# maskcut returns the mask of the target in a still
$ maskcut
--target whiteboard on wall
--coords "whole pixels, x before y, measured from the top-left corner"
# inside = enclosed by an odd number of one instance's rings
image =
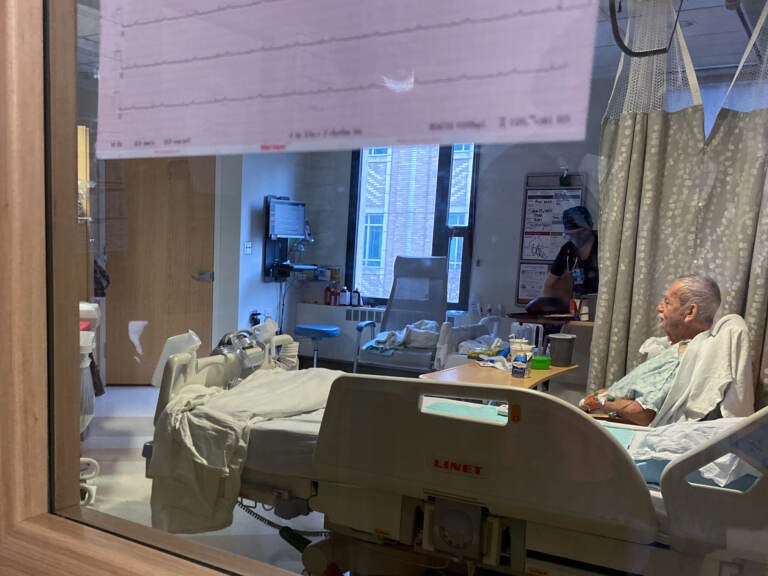
[[[552,263],[565,242],[562,218],[563,211],[569,208],[582,205],[584,198],[583,175],[577,174],[569,175],[566,183],[561,183],[561,173],[534,173],[527,175],[524,201],[521,250],[518,273],[517,303],[522,305],[542,295],[544,283]]]
[[[599,0],[487,0],[483,2],[446,2],[442,0],[374,0],[363,2],[334,0],[100,0],[101,17],[97,157],[112,158],[361,148],[374,145],[568,141],[580,141],[585,137],[592,64]]]
[[[521,260],[548,261],[553,262],[564,242],[563,234],[562,213],[568,208],[581,205],[582,201],[582,188],[561,188],[557,189],[526,189],[522,251]]]

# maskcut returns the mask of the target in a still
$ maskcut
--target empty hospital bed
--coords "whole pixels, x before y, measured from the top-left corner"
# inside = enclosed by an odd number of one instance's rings
[[[329,536],[303,549],[303,560],[309,574],[322,574],[330,564],[361,574],[418,574],[427,567],[471,571],[477,567],[500,573],[612,573],[665,574],[674,571],[681,574],[764,573],[768,546],[768,480],[768,409],[736,421],[694,449],[657,463],[655,480],[633,460],[627,447],[650,430],[616,425],[610,431],[567,403],[535,391],[501,387],[438,383],[414,379],[325,373],[321,384],[306,384],[328,398],[316,407],[290,416],[260,420],[248,429],[247,449],[239,468],[223,474],[214,492],[232,494],[231,473],[237,472],[236,493],[271,506],[284,518],[311,511],[323,512]],[[690,476],[705,464],[733,452],[752,467],[747,490],[689,483]],[[161,405],[184,391],[188,384],[215,389],[215,378],[188,377],[189,354],[172,355],[165,369]],[[311,379],[311,369],[281,376]],[[227,363],[224,356],[211,362]]]

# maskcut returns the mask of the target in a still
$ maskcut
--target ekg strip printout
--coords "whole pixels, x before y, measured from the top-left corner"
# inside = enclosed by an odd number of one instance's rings
[[[479,3],[438,0],[368,0],[361,2],[339,0],[102,0],[97,157],[107,158],[240,153],[292,150],[349,149],[375,145],[566,141],[583,140],[585,133],[598,6],[598,0],[487,0]]]

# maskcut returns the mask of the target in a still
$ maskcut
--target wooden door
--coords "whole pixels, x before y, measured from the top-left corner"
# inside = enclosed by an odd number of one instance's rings
[[[211,350],[212,295],[215,159],[208,157],[192,158],[150,159],[107,161],[105,170],[107,265],[110,281],[106,296],[106,352],[107,384],[149,384],[166,339],[193,329],[202,341],[201,352],[206,353]]]

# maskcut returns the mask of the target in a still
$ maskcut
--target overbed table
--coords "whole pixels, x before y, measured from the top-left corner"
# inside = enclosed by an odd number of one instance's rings
[[[552,367],[546,370],[530,370],[529,376],[522,378],[514,377],[509,372],[500,370],[496,368],[480,366],[476,361],[472,360],[464,364],[433,372],[420,375],[420,378],[437,380],[445,382],[461,382],[498,385],[532,388],[547,380],[577,369],[579,365],[573,365],[565,367]]]

